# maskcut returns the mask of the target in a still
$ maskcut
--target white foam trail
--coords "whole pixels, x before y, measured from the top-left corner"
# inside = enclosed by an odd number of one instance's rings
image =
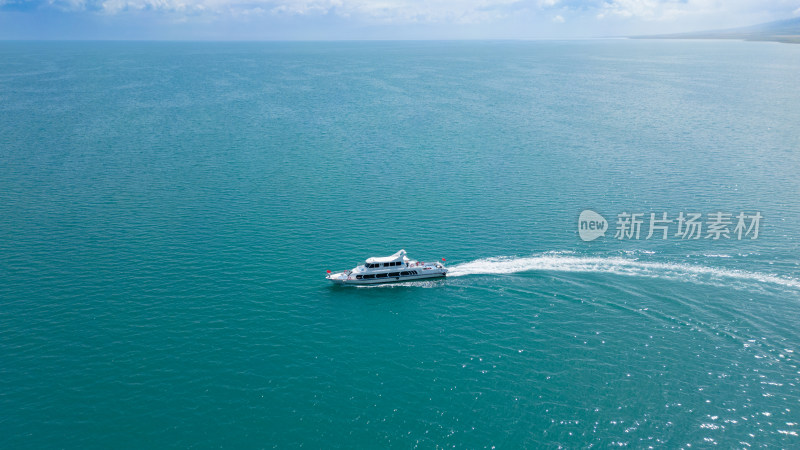
[[[647,262],[617,257],[581,257],[546,254],[538,256],[517,258],[507,257],[497,257],[482,259],[455,265],[449,268],[448,277],[454,277],[477,274],[504,274],[533,271],[580,272],[607,273],[620,275],[685,280],[693,282],[722,282],[734,280],[774,284],[794,288],[800,288],[800,280],[769,274],[675,263]]]

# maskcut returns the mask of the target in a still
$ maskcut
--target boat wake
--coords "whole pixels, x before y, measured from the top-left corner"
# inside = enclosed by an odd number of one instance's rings
[[[484,274],[506,274],[537,271],[552,272],[570,272],[605,273],[617,275],[656,278],[710,284],[730,285],[731,282],[758,283],[766,283],[800,290],[800,280],[772,274],[676,263],[642,261],[619,257],[585,257],[554,254],[544,254],[530,257],[495,257],[476,260],[451,266],[448,277]]]

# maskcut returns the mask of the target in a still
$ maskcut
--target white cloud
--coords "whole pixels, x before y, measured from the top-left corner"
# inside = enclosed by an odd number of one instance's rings
[[[87,2],[84,0],[47,0],[47,4],[57,9],[68,11],[83,10],[87,8]]]
[[[644,27],[663,29],[686,27],[702,28],[707,25],[734,25],[763,22],[800,14],[797,0],[495,0],[44,0],[52,7],[63,10],[100,12],[109,15],[143,12],[154,15],[162,15],[174,22],[191,21],[207,23],[226,18],[241,19],[257,16],[276,18],[326,15],[355,20],[372,25],[395,24],[427,24],[431,25],[474,24],[490,25],[496,30],[503,30],[508,23],[525,23],[526,30],[536,29],[534,24],[569,23],[590,30],[594,21],[598,29],[607,29],[613,25],[615,34],[629,28]],[[9,0],[0,0],[1,5]]]
[[[521,0],[436,0],[424,1],[394,0],[383,0],[378,2],[367,0],[344,0],[337,7],[335,13],[393,22],[410,23],[450,22],[459,23],[477,23],[490,21],[504,17],[507,13],[506,9]]]
[[[403,23],[429,23],[434,22],[477,23],[495,20],[507,16],[509,7],[523,0],[432,0],[426,1],[404,0],[200,0],[99,0],[101,10],[110,14],[115,14],[125,11],[138,11],[145,10],[197,14],[201,13],[242,15],[258,12],[276,15],[287,15],[298,16],[316,14],[334,14],[344,17],[359,17],[380,21],[387,21]],[[57,1],[74,2],[74,10],[85,9],[84,0],[50,0]],[[544,4],[555,4],[559,0],[543,0]]]
[[[684,18],[711,18],[725,16],[752,14],[766,15],[773,11],[776,16],[787,13],[796,5],[796,1],[790,0],[606,0],[597,15],[598,19],[613,18],[634,19],[644,21],[673,21]]]

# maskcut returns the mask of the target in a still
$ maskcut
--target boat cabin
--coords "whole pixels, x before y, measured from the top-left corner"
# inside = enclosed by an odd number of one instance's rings
[[[401,250],[390,256],[386,257],[376,257],[368,258],[365,263],[365,268],[372,269],[395,267],[404,266],[410,261],[406,255],[405,250]]]

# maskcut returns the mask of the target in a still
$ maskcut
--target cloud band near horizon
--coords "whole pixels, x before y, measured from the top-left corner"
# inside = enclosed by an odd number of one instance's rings
[[[454,37],[537,37],[536,29],[556,37],[624,33],[679,31],[704,27],[738,26],[800,15],[800,1],[772,0],[431,0],[119,0],[0,0],[0,26],[14,28],[10,17],[24,20],[40,17],[43,21],[61,21],[59,29],[69,30],[68,23],[109,25],[115,23],[135,34],[136,26],[150,31],[191,29],[194,35],[203,35],[202,30],[225,24],[230,29],[231,24],[241,24],[243,29],[254,31],[259,23],[274,30],[292,26],[302,37],[302,28],[306,27],[347,38],[348,28],[372,29],[383,28],[387,31],[385,38],[410,38],[402,29],[409,29],[416,33],[437,35],[431,27],[438,26],[446,38],[448,31],[467,30],[467,35]],[[0,29],[0,38],[15,38],[5,35]]]

